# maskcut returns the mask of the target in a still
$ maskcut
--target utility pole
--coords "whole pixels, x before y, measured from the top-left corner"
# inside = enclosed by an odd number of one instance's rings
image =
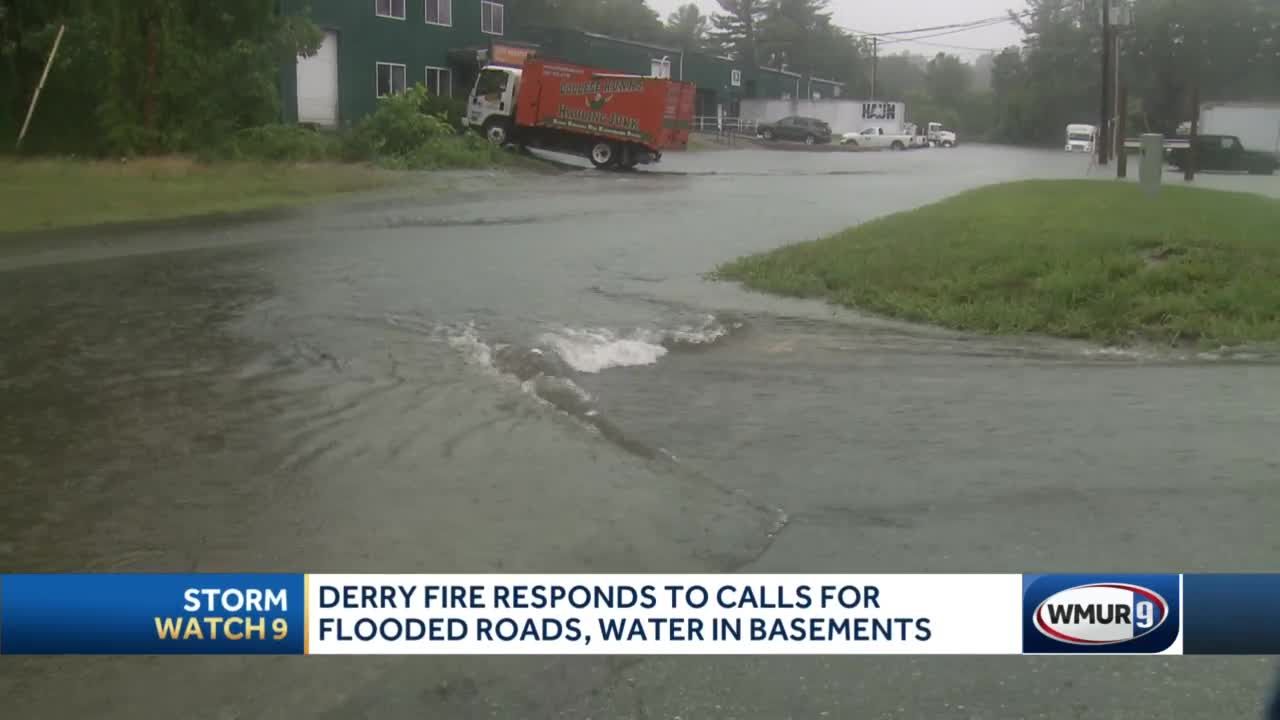
[[[1110,130],[1110,113],[1112,72],[1111,65],[1111,0],[1103,0],[1102,9],[1101,77],[1102,76],[1100,120],[1097,145],[1098,163],[1102,167],[1108,164],[1109,153],[1112,137]]]
[[[1113,90],[1115,99],[1112,116],[1114,141],[1112,146],[1117,165],[1117,178],[1125,178],[1127,174],[1127,155],[1126,140],[1128,132],[1128,88],[1122,77],[1121,69],[1122,53],[1122,35],[1131,25],[1130,0],[1116,0],[1117,4],[1116,17],[1111,29],[1113,37],[1113,53],[1112,62],[1114,66]]]
[[[1116,153],[1117,177],[1123,179],[1127,177],[1128,152],[1125,142],[1127,134],[1127,85],[1120,84],[1118,88],[1118,100],[1117,107],[1121,110],[1117,117],[1116,146]]]
[[[1199,131],[1200,87],[1198,74],[1193,80],[1191,95],[1192,116],[1188,150],[1186,156],[1187,160],[1184,167],[1184,178],[1188,183],[1194,180],[1199,160],[1197,151]]]
[[[1117,156],[1123,151],[1123,142],[1122,131],[1123,123],[1121,116],[1126,113],[1126,109],[1121,100],[1121,25],[1113,24],[1112,28],[1113,44],[1112,64],[1114,72],[1112,89],[1114,101],[1112,108],[1113,154]]]
[[[878,69],[878,37],[872,37],[873,49],[873,61],[871,81],[871,95],[870,100],[875,101]]]

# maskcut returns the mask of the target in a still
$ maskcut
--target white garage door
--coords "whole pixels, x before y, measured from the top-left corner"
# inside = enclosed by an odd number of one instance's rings
[[[328,127],[336,127],[338,116],[338,38],[336,32],[329,31],[324,34],[323,42],[314,56],[298,58],[296,69],[297,89],[297,112],[299,122],[316,124]]]

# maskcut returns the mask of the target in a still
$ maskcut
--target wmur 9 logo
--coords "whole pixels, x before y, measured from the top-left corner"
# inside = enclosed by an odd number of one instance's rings
[[[1167,651],[1178,640],[1180,632],[1180,575],[1025,575],[1023,606],[1023,652],[1028,653],[1056,653],[1152,654]]]

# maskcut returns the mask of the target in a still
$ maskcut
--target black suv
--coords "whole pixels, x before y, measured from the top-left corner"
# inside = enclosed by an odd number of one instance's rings
[[[1280,165],[1280,160],[1272,153],[1246,150],[1237,137],[1225,135],[1198,135],[1196,146],[1196,164],[1198,170],[1223,171],[1246,171],[1251,174],[1262,175],[1273,175]],[[1185,169],[1189,148],[1175,148],[1168,151],[1169,162],[1179,169]]]
[[[763,123],[758,126],[757,131],[760,137],[766,140],[786,140],[801,141],[806,144],[829,143],[832,138],[832,132],[830,126],[825,122],[819,119],[796,116],[790,116],[773,123]]]

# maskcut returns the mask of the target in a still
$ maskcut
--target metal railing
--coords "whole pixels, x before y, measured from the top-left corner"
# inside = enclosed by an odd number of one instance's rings
[[[757,120],[746,120],[735,117],[695,116],[693,129],[698,132],[723,134],[756,135]]]

